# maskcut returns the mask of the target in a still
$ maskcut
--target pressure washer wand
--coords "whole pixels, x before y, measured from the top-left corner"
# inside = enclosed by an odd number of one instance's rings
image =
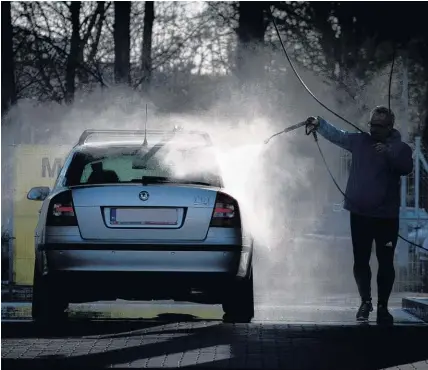
[[[283,130],[279,132],[274,134],[264,141],[264,144],[267,144],[272,138],[281,134],[287,133],[304,126],[306,125],[306,121],[304,121],[291,126],[290,126]]]

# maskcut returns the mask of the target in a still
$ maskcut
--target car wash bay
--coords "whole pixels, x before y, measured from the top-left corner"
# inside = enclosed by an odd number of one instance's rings
[[[410,294],[395,292],[391,300],[391,310],[395,318],[395,327],[383,328],[375,325],[375,311],[368,326],[356,326],[355,313],[359,303],[351,274],[352,268],[350,249],[345,240],[335,243],[315,241],[311,246],[306,241],[295,247],[291,260],[284,252],[269,260],[269,254],[263,252],[255,272],[256,314],[252,324],[229,325],[221,322],[223,312],[219,306],[164,302],[102,302],[70,306],[70,323],[65,327],[51,329],[35,327],[31,321],[31,295],[18,297],[12,303],[2,298],[2,365],[61,366],[87,364],[98,366],[173,367],[190,365],[251,368],[259,367],[278,368],[389,368],[412,363],[414,367],[424,368],[428,354],[426,342],[428,327],[423,321],[403,309],[403,298],[408,298]],[[37,209],[34,204],[25,199],[25,193],[37,180],[37,185],[50,185],[54,178],[47,175],[54,170],[55,156],[38,148],[37,156],[34,148],[25,148],[15,172],[29,172],[25,168],[34,168],[33,176],[24,176],[32,182],[18,184],[15,199],[15,281],[22,284],[31,284],[33,253],[32,236]],[[321,257],[331,255],[328,262]],[[374,275],[377,263],[373,263]],[[383,343],[383,349],[379,349],[379,343]]]

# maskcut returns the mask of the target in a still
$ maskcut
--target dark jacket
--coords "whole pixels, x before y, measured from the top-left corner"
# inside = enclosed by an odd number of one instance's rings
[[[395,128],[386,143],[390,150],[384,153],[378,153],[372,146],[377,142],[367,133],[351,133],[338,129],[318,116],[320,123],[318,130],[319,134],[329,141],[352,153],[352,162],[345,194],[345,201],[344,208],[353,213],[367,216],[385,218],[398,218],[400,205],[400,177],[410,174],[413,170],[412,150],[407,144],[402,142],[400,133]]]

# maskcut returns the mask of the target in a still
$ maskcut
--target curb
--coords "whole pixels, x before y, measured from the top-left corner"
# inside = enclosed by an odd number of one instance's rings
[[[428,323],[428,298],[403,298],[402,301],[402,308],[409,313],[425,322],[426,323]]]

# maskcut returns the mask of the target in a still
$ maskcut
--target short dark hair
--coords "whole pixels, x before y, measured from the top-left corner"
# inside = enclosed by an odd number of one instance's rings
[[[384,106],[377,106],[371,111],[370,116],[370,122],[372,119],[374,114],[386,114],[387,116],[390,120],[393,126],[395,122],[395,115],[388,107]]]

